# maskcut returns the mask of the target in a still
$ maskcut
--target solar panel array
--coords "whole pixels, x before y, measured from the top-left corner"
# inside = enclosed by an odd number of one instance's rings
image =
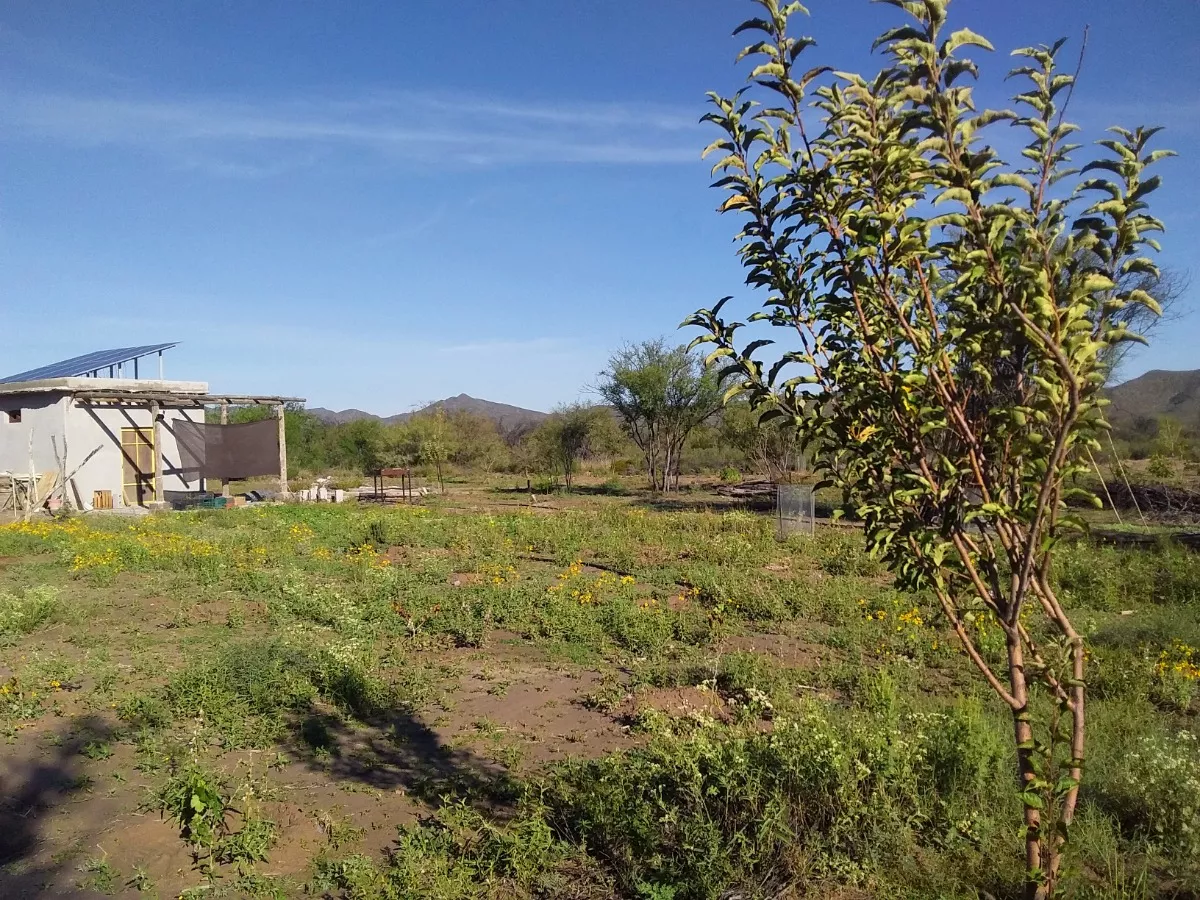
[[[3,378],[0,378],[0,383],[10,383],[48,379],[84,376],[169,349],[177,346],[177,342],[97,351]]]

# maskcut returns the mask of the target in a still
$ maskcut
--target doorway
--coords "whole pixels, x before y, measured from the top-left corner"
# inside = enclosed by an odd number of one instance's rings
[[[122,492],[125,506],[144,506],[158,499],[156,489],[155,455],[153,441],[153,430],[149,428],[121,428],[121,442],[123,462]]]

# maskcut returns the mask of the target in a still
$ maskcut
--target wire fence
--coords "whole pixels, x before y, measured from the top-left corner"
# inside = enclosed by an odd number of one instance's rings
[[[778,484],[777,489],[777,536],[781,541],[793,534],[815,535],[815,495],[812,486],[791,484]]]

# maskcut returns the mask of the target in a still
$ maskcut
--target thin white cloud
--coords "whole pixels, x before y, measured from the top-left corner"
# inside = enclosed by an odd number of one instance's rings
[[[677,110],[614,104],[583,104],[566,107],[403,93],[382,93],[350,98],[249,103],[203,99],[160,99],[15,92],[0,96],[0,140],[42,139],[84,146],[114,146],[159,152],[179,165],[225,175],[262,176],[310,164],[332,152],[366,153],[391,161],[488,166],[532,164],[607,164],[638,165],[695,162],[704,139],[700,128]]]
[[[491,340],[435,347],[439,353],[455,354],[531,353],[566,350],[569,342],[556,338],[538,338],[526,340]]]
[[[98,80],[116,83],[131,84],[134,79],[92,63],[64,49],[54,42],[32,36],[5,23],[0,23],[0,52],[10,59],[18,59],[27,65],[45,68],[72,76],[80,76],[94,82]]]

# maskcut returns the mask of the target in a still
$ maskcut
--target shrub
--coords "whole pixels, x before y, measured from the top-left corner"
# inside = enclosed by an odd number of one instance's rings
[[[1200,603],[1200,556],[1166,542],[1152,549],[1119,549],[1078,542],[1061,546],[1055,554],[1054,578],[1056,585],[1064,591],[1064,600],[1072,607],[1088,607],[1093,609],[1118,610],[1145,603],[1191,605]]]
[[[397,690],[375,678],[353,654],[329,648],[304,648],[279,640],[228,645],[212,655],[195,660],[171,678],[159,696],[129,698],[121,705],[122,718],[137,727],[152,728],[164,726],[171,718],[201,718],[218,730],[227,746],[265,747],[280,736],[287,724],[285,716],[306,711],[314,699],[321,698],[360,718],[373,717],[404,703]]]
[[[729,484],[735,484],[742,482],[742,475],[737,469],[731,466],[725,466],[720,470],[719,477],[722,483]]]
[[[1175,463],[1166,457],[1159,454],[1155,454],[1151,457],[1147,467],[1147,473],[1152,477],[1165,480],[1174,478],[1176,474]]]
[[[209,849],[227,834],[226,814],[229,803],[219,776],[192,764],[172,771],[168,779],[158,791],[155,798],[161,811],[179,826],[181,837],[189,843]]]
[[[1190,708],[1193,697],[1200,688],[1200,650],[1176,639],[1170,648],[1162,651],[1154,668],[1154,681],[1150,696],[1158,704],[1184,713]]]
[[[384,867],[359,854],[340,861],[320,860],[317,866],[317,875],[311,886],[315,892],[341,891],[350,898],[404,898],[417,897],[450,900],[488,896],[584,896],[578,870],[568,882],[551,868],[572,853],[572,848],[559,843],[538,808],[527,803],[507,826],[499,826],[461,801],[448,804],[415,825],[400,826],[398,838]],[[494,890],[501,883],[510,888]]]
[[[1102,800],[1126,830],[1183,859],[1195,858],[1200,852],[1200,747],[1195,733],[1182,731],[1174,736],[1144,736],[1124,755],[1122,763],[1105,783],[1098,785]]]
[[[231,863],[239,865],[265,861],[277,838],[278,830],[274,823],[259,816],[254,809],[241,809],[242,827],[234,832],[229,826],[229,813],[235,812],[234,801],[221,777],[192,761],[184,765],[174,765],[167,780],[156,793],[155,800],[160,811],[179,826],[181,837],[194,847],[208,852],[208,862]]]
[[[981,715],[929,713],[905,716],[892,726],[867,718],[834,725],[820,712],[810,711],[797,720],[776,720],[770,734],[752,725],[743,729],[701,725],[682,735],[663,727],[647,746],[595,761],[571,763],[563,767],[544,793],[553,823],[566,840],[582,843],[594,858],[605,860],[624,889],[639,896],[714,897],[745,893],[749,896],[773,895],[802,876],[833,876],[855,882],[869,869],[884,871],[907,864],[920,844],[953,840],[976,842],[988,827],[978,810],[995,793],[1004,743],[981,727]]]
[[[1144,701],[1150,697],[1152,684],[1151,680],[1153,663],[1145,652],[1124,647],[1094,647],[1092,651],[1089,687],[1096,699],[1124,699]]]
[[[820,550],[820,568],[827,574],[833,576],[870,576],[880,574],[883,570],[882,565],[862,549],[861,541],[855,539],[856,536],[831,532],[827,532],[818,538]]]
[[[624,496],[627,492],[623,484],[619,478],[613,477],[604,481],[597,490],[598,493],[610,496]]]
[[[11,638],[32,632],[51,618],[55,612],[58,602],[58,590],[48,586],[39,586],[27,589],[22,595],[0,592],[0,639]]]

